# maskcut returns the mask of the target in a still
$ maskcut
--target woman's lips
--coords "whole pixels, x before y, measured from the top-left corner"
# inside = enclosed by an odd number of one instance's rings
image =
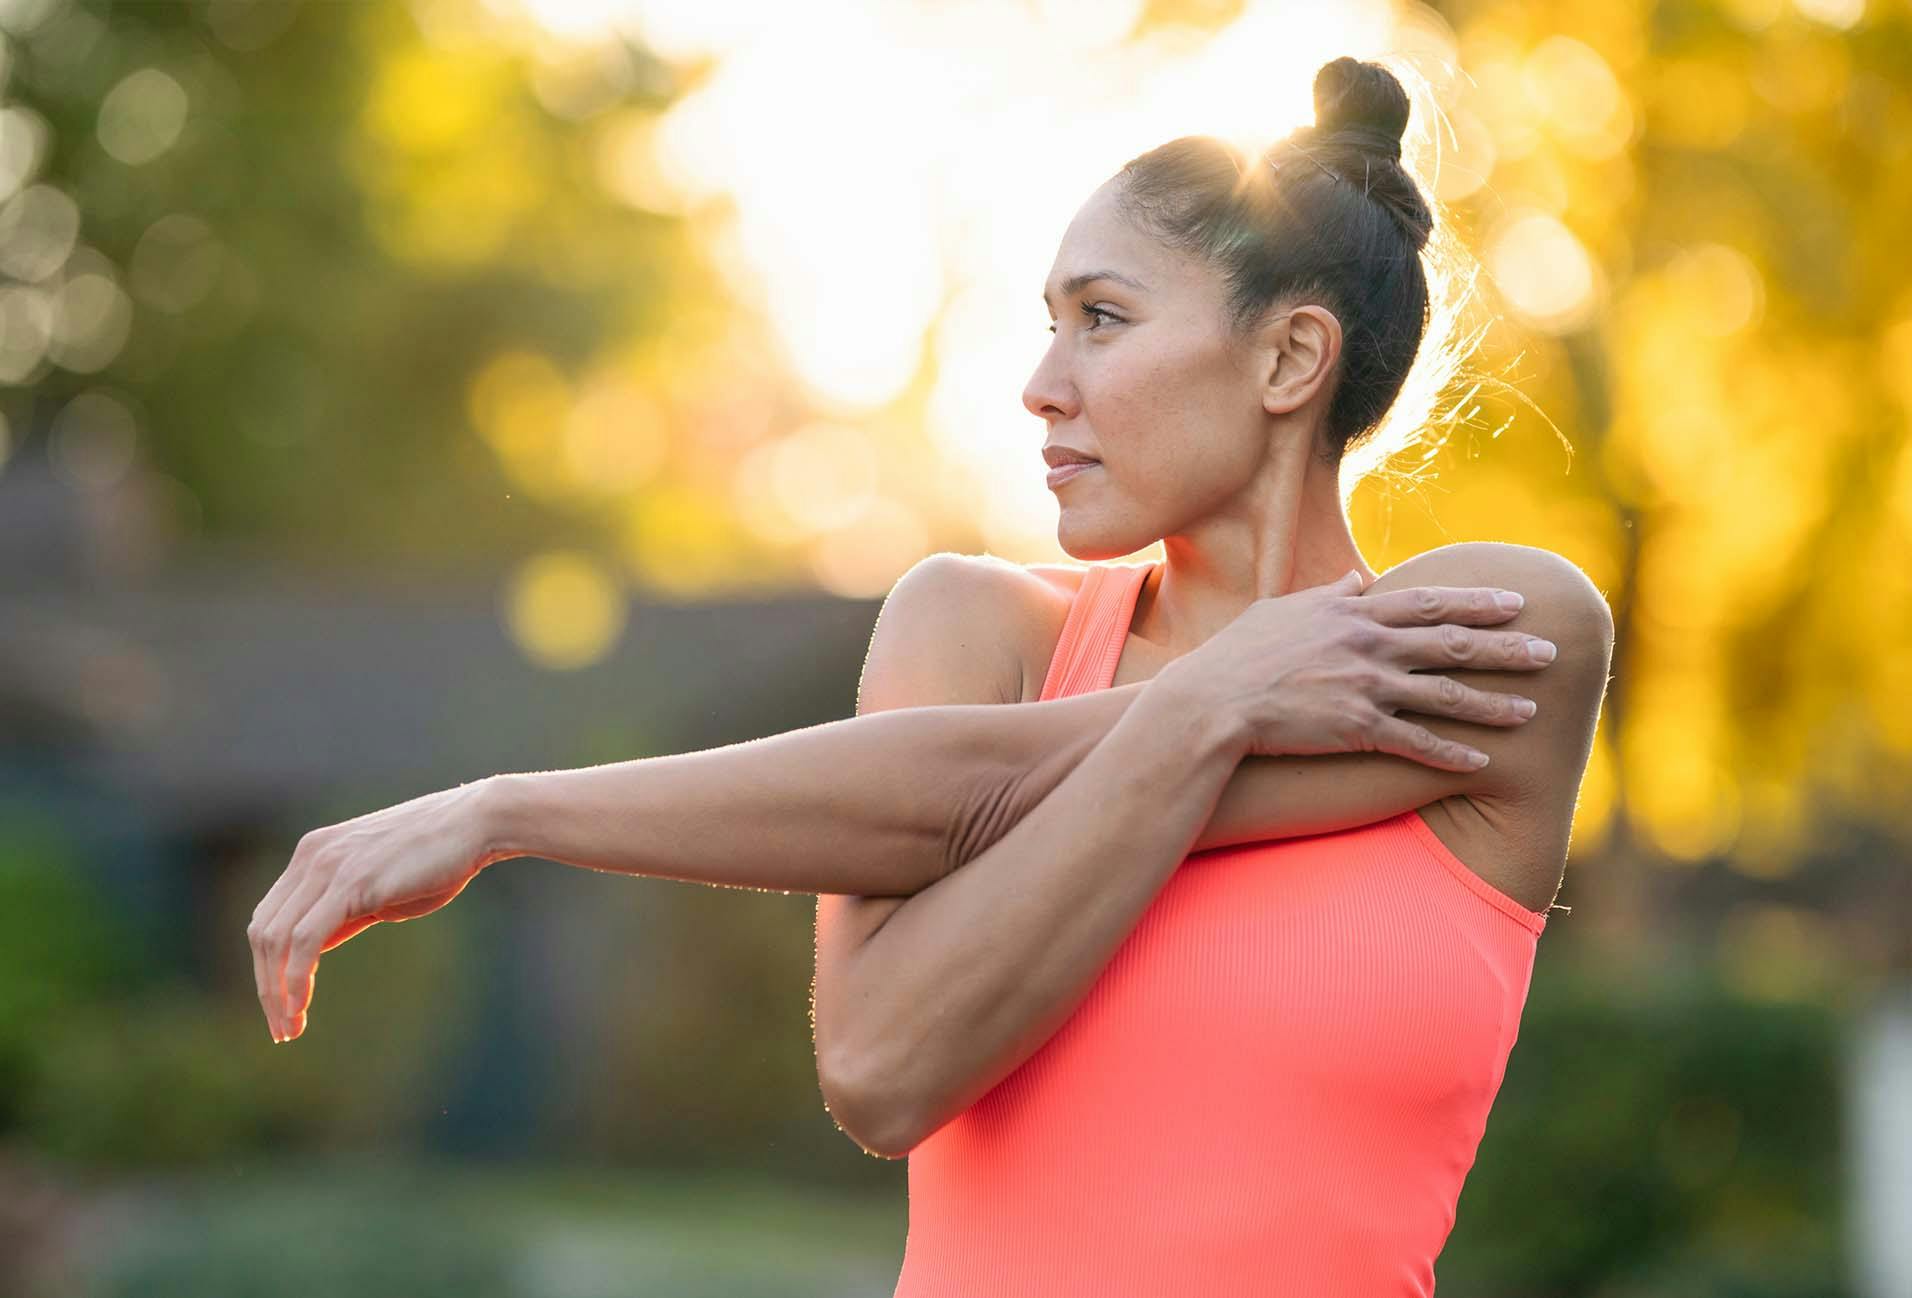
[[[1052,490],[1082,472],[1100,466],[1099,462],[1086,462],[1065,464],[1051,469],[1047,476],[1047,484]]]

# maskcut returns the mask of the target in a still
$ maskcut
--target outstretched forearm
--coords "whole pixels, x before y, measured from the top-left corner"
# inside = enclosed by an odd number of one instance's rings
[[[1144,688],[1141,684],[1027,705],[947,705],[900,709],[847,718],[718,748],[574,769],[493,776],[488,788],[489,862],[529,855],[589,869],[769,890],[899,896],[918,892],[999,840],[1096,746]]]
[[[493,776],[490,781],[491,861],[530,855],[590,869],[778,891],[909,897],[983,854],[1057,788],[1126,713],[1148,683],[1137,682],[1060,699],[1012,705],[974,704],[900,708],[856,716],[723,747],[568,770]],[[1459,778],[1386,753],[1352,752],[1306,755],[1252,755],[1240,760],[1190,851],[1353,828],[1411,809],[1452,792],[1437,781]],[[1452,738],[1481,728],[1445,719],[1416,717]]]

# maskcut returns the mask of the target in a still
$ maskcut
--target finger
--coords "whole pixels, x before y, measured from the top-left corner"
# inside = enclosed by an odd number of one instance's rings
[[[1441,769],[1468,772],[1479,770],[1487,764],[1487,754],[1463,744],[1441,738],[1424,727],[1396,717],[1383,717],[1374,722],[1371,738],[1378,749]]]
[[[314,851],[314,833],[302,837],[292,853],[287,866],[255,908],[254,919],[262,924],[269,924],[286,900],[305,879]]]
[[[268,972],[269,960],[266,939],[279,912],[307,876],[311,867],[310,835],[300,840],[287,866],[255,908],[248,932],[254,962],[256,990],[276,1041],[280,1036],[268,993],[270,980]]]
[[[1360,607],[1381,623],[1392,626],[1413,627],[1448,622],[1467,624],[1490,624],[1504,621],[1516,614],[1522,605],[1506,606],[1499,602],[1499,597],[1505,595],[1520,599],[1517,593],[1493,587],[1418,586],[1363,597]]]
[[[319,955],[327,939],[345,923],[348,910],[346,888],[335,880],[294,928],[286,962],[285,983],[288,993],[284,1014],[289,1038],[295,1038],[303,1033],[315,982]]]
[[[1446,676],[1403,673],[1390,681],[1377,703],[1395,710],[1450,717],[1488,725],[1511,726],[1522,724],[1537,712],[1537,704],[1531,699],[1517,694],[1480,690]]]
[[[1335,580],[1308,589],[1335,597],[1351,597],[1360,595],[1367,584],[1359,569],[1352,569]]]
[[[266,1008],[265,977],[265,963],[263,943],[263,931],[256,924],[248,928],[248,939],[255,975],[256,992],[263,1012]],[[279,1039],[268,1012],[268,1022],[269,1034],[275,1042]]]
[[[254,963],[256,990],[261,1007],[268,1020],[269,1032],[275,1042],[282,1040],[283,1035],[276,1008],[278,998],[272,994],[273,942],[273,922],[291,895],[290,887],[282,888],[276,886],[256,909],[248,933]],[[284,884],[288,878],[304,879],[306,869],[302,863],[289,868],[279,882]]]
[[[1557,653],[1557,647],[1547,640],[1518,632],[1483,631],[1449,623],[1437,626],[1393,628],[1387,635],[1387,645],[1396,663],[1416,667],[1448,667],[1463,666],[1486,670],[1531,670],[1546,666]]]
[[[316,869],[307,868],[296,889],[291,893],[265,929],[265,1008],[274,1028],[275,1036],[282,1040],[288,1038],[290,1024],[285,1012],[287,996],[284,979],[286,963],[292,942],[292,932],[326,889],[327,881]]]

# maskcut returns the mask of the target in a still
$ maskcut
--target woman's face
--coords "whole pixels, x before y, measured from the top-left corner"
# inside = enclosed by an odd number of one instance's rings
[[[1216,271],[1160,244],[1133,226],[1114,206],[1117,179],[1104,183],[1081,209],[1066,232],[1043,291],[1053,321],[1053,339],[1022,394],[1025,406],[1049,425],[1045,446],[1076,450],[1101,462],[1052,486],[1060,506],[1058,540],[1065,552],[1086,562],[1128,555],[1223,509],[1249,486],[1268,451],[1269,428],[1260,355],[1229,341],[1223,322],[1223,285]]]

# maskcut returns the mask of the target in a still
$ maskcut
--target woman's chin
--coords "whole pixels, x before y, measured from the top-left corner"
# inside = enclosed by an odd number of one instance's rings
[[[1116,534],[1107,530],[1073,524],[1066,506],[1057,526],[1057,542],[1061,549],[1073,559],[1086,563],[1101,562],[1125,557],[1154,543],[1156,537],[1140,538]]]

